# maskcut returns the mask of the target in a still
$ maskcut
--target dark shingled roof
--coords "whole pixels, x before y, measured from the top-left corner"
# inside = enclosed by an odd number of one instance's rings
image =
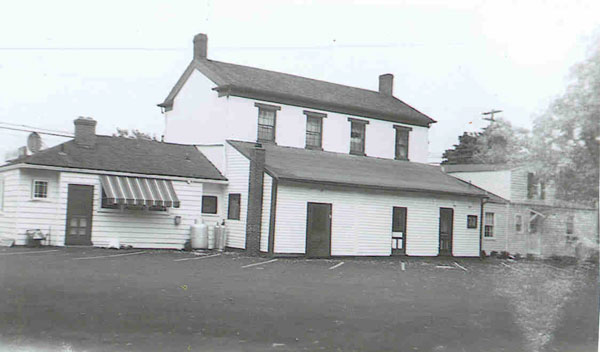
[[[195,59],[190,64],[163,103],[158,105],[167,108],[172,107],[174,99],[193,71],[197,69],[217,85],[215,89],[221,94],[230,95],[273,102],[373,118],[422,126],[437,122],[397,98],[374,91],[347,86],[268,70],[205,59]]]
[[[192,145],[165,143],[155,141],[120,137],[97,136],[95,147],[91,148],[78,145],[72,140],[29,156],[10,161],[7,165],[25,163],[25,164],[87,169],[145,174],[221,180],[227,180],[210,161]]]
[[[264,144],[266,157],[265,164],[266,170],[275,177],[281,180],[285,180],[326,184],[335,184],[380,189],[428,192],[487,197],[486,192],[481,189],[442,172],[440,167],[413,162],[352,155],[339,153],[309,150],[300,148],[286,147]],[[250,159],[255,143],[236,141],[227,142]]]

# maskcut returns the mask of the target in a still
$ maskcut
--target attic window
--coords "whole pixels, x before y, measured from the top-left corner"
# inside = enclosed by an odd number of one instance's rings
[[[255,102],[255,106],[258,107],[258,127],[257,140],[260,142],[275,142],[276,122],[276,112],[282,108],[278,106],[256,103]]]

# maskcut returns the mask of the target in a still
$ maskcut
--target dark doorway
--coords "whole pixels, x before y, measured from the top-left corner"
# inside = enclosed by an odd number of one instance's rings
[[[68,185],[67,216],[65,245],[91,245],[92,212],[93,204],[93,186],[81,185]]]
[[[453,226],[453,208],[440,208],[439,225],[439,255],[452,255]]]
[[[309,201],[307,212],[306,252],[307,257],[329,257],[331,254],[330,248],[331,244],[331,223],[332,205],[328,203],[310,203]]]
[[[404,254],[406,251],[406,238],[407,216],[407,207],[393,207],[392,222],[392,254]]]

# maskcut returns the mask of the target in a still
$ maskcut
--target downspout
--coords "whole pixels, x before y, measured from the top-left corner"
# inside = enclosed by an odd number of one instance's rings
[[[486,204],[489,198],[485,197],[481,198],[480,215],[480,229],[479,246],[479,250],[480,254],[479,257],[482,258],[483,248],[482,250],[483,237],[484,209],[484,204]]]
[[[509,253],[508,252],[508,245],[509,241],[508,240],[509,232],[510,234],[512,230],[509,225],[510,225],[509,219],[512,217],[514,220],[514,215],[511,214],[510,209],[510,203],[506,203],[506,221],[505,240],[505,252]],[[514,225],[513,228],[514,230]]]

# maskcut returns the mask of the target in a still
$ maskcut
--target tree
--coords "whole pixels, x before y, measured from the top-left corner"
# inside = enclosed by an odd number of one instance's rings
[[[127,129],[117,128],[117,133],[113,133],[113,136],[118,137],[137,139],[149,140],[158,141],[156,135],[151,135],[148,133],[143,132],[136,129],[132,130],[131,132]]]
[[[444,152],[442,164],[493,164],[516,163],[523,161],[527,155],[529,130],[521,128],[516,128],[508,121],[498,117],[480,132],[470,133],[465,132],[459,139],[459,144],[455,145]]]
[[[565,93],[553,101],[545,112],[535,119],[534,124],[531,159],[543,177],[555,181],[558,198],[571,201],[586,202],[593,202],[598,200],[600,146],[600,45],[597,44],[589,58],[573,68],[571,74],[572,80]]]

